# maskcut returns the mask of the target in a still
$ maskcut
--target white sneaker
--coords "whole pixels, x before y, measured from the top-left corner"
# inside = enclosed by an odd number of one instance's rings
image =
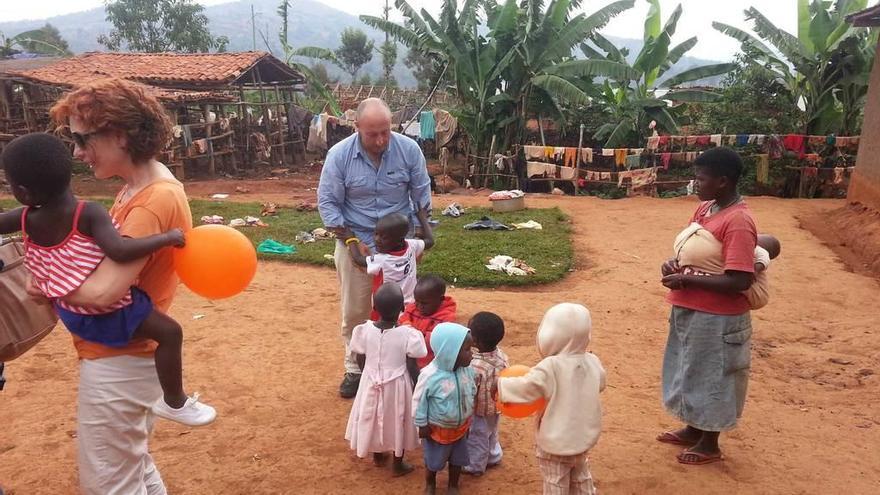
[[[154,404],[152,411],[156,416],[190,426],[201,426],[209,424],[215,420],[217,414],[214,408],[206,404],[199,402],[199,393],[194,393],[185,403],[181,408],[177,409],[171,407],[162,398]]]

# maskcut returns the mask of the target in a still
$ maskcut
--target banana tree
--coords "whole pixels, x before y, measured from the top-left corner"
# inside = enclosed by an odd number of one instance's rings
[[[288,37],[288,29],[290,6],[290,0],[281,0],[277,12],[281,18],[281,29],[279,32],[279,40],[283,50],[286,64],[300,72],[305,78],[310,92],[319,99],[324,101],[325,103],[321,105],[322,110],[325,105],[336,115],[341,115],[342,111],[336,99],[331,92],[309,66],[296,60],[295,57],[300,56],[324,55],[323,53],[317,54],[302,54],[302,49],[296,50],[289,44]],[[320,111],[316,106],[315,111]]]
[[[44,55],[59,56],[69,56],[71,53],[66,42],[55,27],[48,23],[40,28],[20,33],[11,37],[7,37],[0,33],[0,59],[9,57],[23,51]]]
[[[851,91],[859,85],[856,76],[847,73],[846,64],[832,63],[849,55],[869,57],[864,60],[868,68],[873,60],[873,50],[868,45],[877,38],[864,35],[864,29],[852,27],[846,20],[846,15],[865,8],[868,0],[839,0],[832,5],[828,0],[798,0],[798,33],[794,35],[777,27],[755,7],[744,10],[746,19],[752,21],[757,37],[737,28],[718,22],[713,23],[714,28],[739,41],[745,54],[783,84],[805,111],[806,134],[821,134],[838,131],[844,124],[844,120],[851,118],[861,99]],[[837,97],[849,98],[843,105]]]
[[[871,72],[877,44],[878,33],[875,31],[859,33],[844,40],[832,56],[830,65],[839,70],[841,76],[835,89],[834,94],[840,104],[841,120],[839,131],[841,135],[854,135],[860,132],[865,99],[868,91],[869,77]]]
[[[659,130],[668,133],[674,133],[679,127],[666,101],[703,103],[715,101],[720,97],[717,93],[709,90],[681,88],[679,86],[726,73],[737,67],[732,62],[697,66],[667,78],[669,71],[698,41],[695,36],[671,47],[671,41],[682,13],[682,8],[679,4],[661,28],[662,19],[659,0],[647,0],[651,7],[646,17],[642,48],[631,64],[627,61],[629,54],[626,49],[619,49],[609,40],[598,33],[593,33],[588,43],[582,43],[581,48],[588,60],[601,61],[612,61],[627,66],[633,75],[629,77],[610,77],[605,80],[595,101],[614,117],[611,122],[600,127],[593,138],[604,141],[607,147],[642,146],[651,120],[655,121]]]
[[[394,5],[405,17],[406,23],[401,25],[376,16],[360,16],[364,23],[385,32],[406,46],[440,62],[450,74],[448,80],[453,83],[448,89],[457,95],[460,105],[456,112],[459,122],[469,135],[477,155],[483,156],[498,125],[495,115],[495,106],[500,100],[497,94],[501,86],[501,72],[512,57],[512,53],[499,54],[497,43],[479,34],[478,1],[467,0],[459,10],[454,0],[445,0],[441,8],[440,16],[436,18],[423,9],[419,14],[406,0],[397,0]]]
[[[588,94],[590,79],[595,76],[632,77],[631,69],[615,61],[574,60],[571,50],[615,16],[632,6],[635,0],[619,0],[590,15],[574,13],[580,2],[573,0],[552,0],[545,9],[541,0],[506,0],[500,3],[492,0],[465,0],[459,10],[454,0],[444,0],[439,18],[435,19],[426,11],[417,12],[404,0],[396,0],[395,5],[407,21],[403,25],[372,16],[360,16],[363,22],[387,33],[409,48],[439,61],[448,66],[455,84],[449,89],[461,99],[464,120],[473,119],[473,128],[479,135],[470,135],[478,143],[486,143],[493,132],[502,135],[509,143],[520,139],[526,117],[537,114],[562,118],[565,105],[582,105],[589,102]],[[480,13],[485,13],[486,25],[481,35]]]
[[[625,64],[615,60],[586,60],[573,58],[573,50],[619,14],[633,7],[634,0],[618,0],[590,14],[576,12],[581,3],[577,0],[553,0],[544,8],[541,0],[529,0],[518,3],[514,0],[508,0],[500,4],[488,1],[485,6],[490,34],[504,49],[516,50],[517,55],[504,73],[505,93],[508,97],[504,111],[519,116],[508,129],[508,140],[517,141],[521,139],[526,120],[529,116],[544,115],[566,124],[566,109],[588,104],[593,87],[593,77],[633,78],[636,73]]]

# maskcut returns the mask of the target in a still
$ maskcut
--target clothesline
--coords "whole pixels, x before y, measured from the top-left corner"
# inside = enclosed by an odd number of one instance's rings
[[[580,160],[571,158],[569,150],[576,150],[576,148],[560,147],[539,147],[531,147],[526,155],[527,172],[528,176],[539,175],[552,175],[564,179],[572,179],[578,170],[585,170],[581,165],[595,163],[590,149],[581,149]],[[629,170],[641,168],[644,156],[650,160],[658,160],[664,169],[668,171],[671,161],[692,163],[703,151],[658,152],[645,152],[646,148],[618,148],[616,149],[601,149],[601,156],[612,157],[617,168]],[[822,156],[817,153],[807,153],[800,151],[797,155],[808,163],[817,164],[822,161]],[[772,147],[765,152],[770,158],[777,159],[782,157],[782,151],[777,147]],[[528,161],[532,159],[552,156],[554,161],[564,160],[564,165],[541,161]],[[759,156],[763,154],[740,155],[746,157]],[[560,150],[565,154],[560,156]]]
[[[698,153],[695,151],[684,151],[687,146],[708,146],[712,145],[745,146],[750,144],[768,147],[768,152],[778,151],[781,155],[781,149],[797,152],[800,158],[810,154],[806,153],[807,143],[812,147],[824,145],[834,146],[839,149],[856,146],[860,143],[860,136],[827,136],[787,134],[789,135],[739,134],[733,135],[715,134],[709,135],[674,136],[651,136],[645,148],[585,148],[527,145],[523,147],[527,161],[545,160],[562,161],[564,166],[578,165],[578,158],[581,163],[592,163],[594,155],[613,157],[619,168],[625,165],[628,156],[640,155],[646,152],[652,153],[678,146],[684,148],[678,153]]]
[[[808,143],[812,146],[830,145],[840,148],[859,145],[860,136],[811,135],[795,134],[776,135],[772,134],[710,134],[712,135],[660,136],[653,136],[648,138],[646,149],[655,150],[670,146],[707,146],[711,145],[720,146],[745,146],[749,144],[764,145],[768,138],[781,140],[786,147],[794,151]]]
[[[612,183],[616,175],[618,186],[622,186],[625,179],[631,179],[635,188],[655,183],[660,167],[667,171],[672,158],[684,158],[686,162],[691,162],[703,152],[689,152],[667,153],[648,155],[660,158],[661,165],[656,165],[656,158],[645,167],[628,167],[622,170],[596,170],[568,167],[542,162],[527,162],[527,176],[531,178],[538,176],[554,178],[560,180],[578,180],[583,179],[589,182],[595,182]],[[756,180],[763,184],[769,183],[769,153],[756,153],[741,156],[756,159]],[[850,172],[855,167],[835,167],[835,176],[842,176],[844,170]],[[808,154],[808,163],[817,163],[822,159],[816,154]],[[800,167],[807,169],[818,169],[814,166]],[[641,155],[633,155],[639,159]]]

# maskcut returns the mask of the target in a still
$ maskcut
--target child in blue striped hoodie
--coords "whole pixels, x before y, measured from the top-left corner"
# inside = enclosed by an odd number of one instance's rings
[[[449,478],[447,494],[456,495],[460,492],[458,485],[462,467],[469,465],[467,435],[473,414],[476,391],[474,371],[470,368],[473,340],[467,327],[453,323],[442,323],[433,330],[430,339],[430,344],[435,356],[433,361],[421,371],[413,398],[414,404],[414,422],[419,428],[419,435],[422,440],[426,470],[426,494],[434,494],[436,489],[436,474],[449,463]]]

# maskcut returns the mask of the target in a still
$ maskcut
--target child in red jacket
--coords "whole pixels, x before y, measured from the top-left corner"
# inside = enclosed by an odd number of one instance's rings
[[[414,302],[407,305],[399,320],[399,324],[407,324],[419,330],[424,336],[428,352],[426,357],[417,359],[418,368],[422,369],[432,361],[434,356],[430,348],[430,338],[432,330],[439,324],[445,322],[454,322],[456,318],[456,303],[452,298],[445,295],[447,285],[443,279],[435,275],[427,275],[419,278],[414,291]]]

